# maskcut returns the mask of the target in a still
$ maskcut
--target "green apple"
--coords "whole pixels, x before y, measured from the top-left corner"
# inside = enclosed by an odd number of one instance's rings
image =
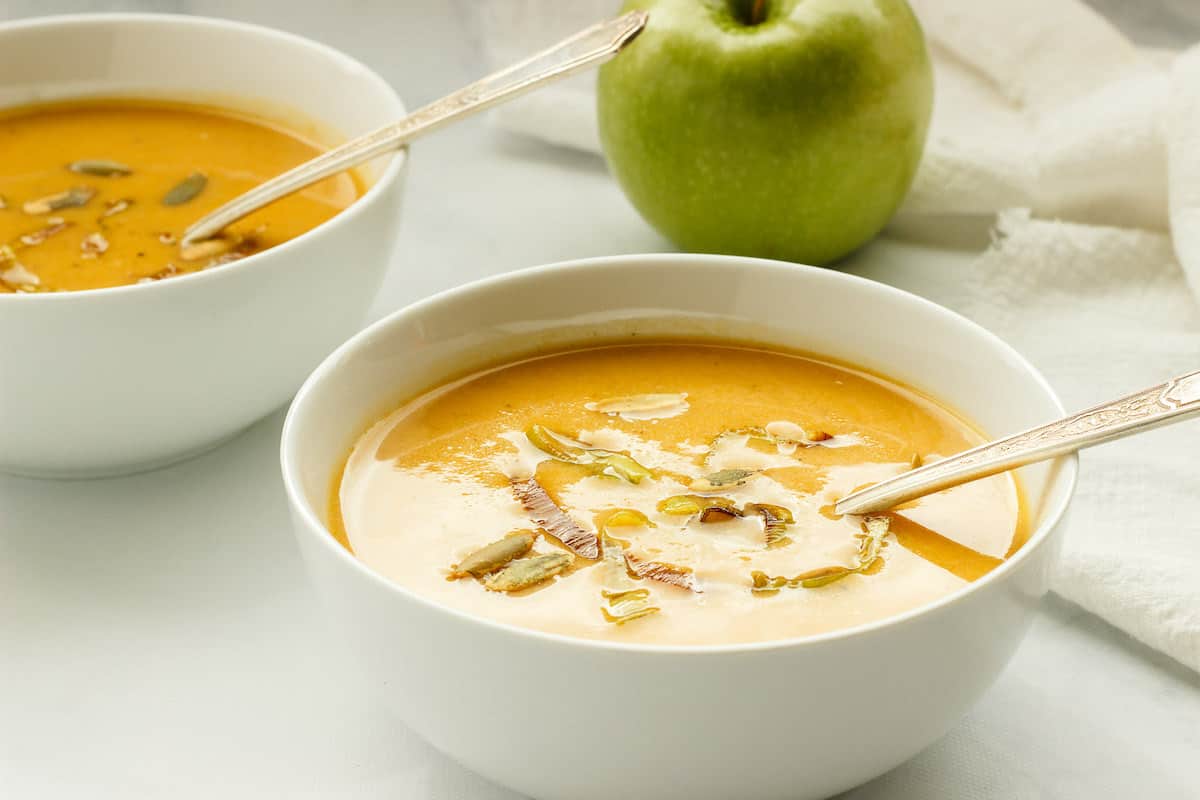
[[[863,245],[885,225],[908,191],[922,153],[932,102],[932,73],[921,28],[905,0],[634,0],[625,6],[649,11],[647,27],[623,52],[601,69],[598,81],[599,130],[606,158],[628,198],[650,224],[682,249],[777,258],[824,265]]]

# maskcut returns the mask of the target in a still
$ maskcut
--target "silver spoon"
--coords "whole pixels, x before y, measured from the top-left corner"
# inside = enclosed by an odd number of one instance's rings
[[[867,514],[886,510],[907,501],[1027,464],[1063,455],[1100,443],[1136,434],[1158,426],[1182,420],[1200,413],[1200,370],[1180,376],[1140,392],[980,446],[878,483],[848,495],[835,503],[837,514]]]
[[[333,149],[248,191],[203,217],[185,231],[181,244],[186,245],[214,236],[230,224],[274,201],[327,177],[399,148],[416,138],[456,120],[516,97],[542,85],[568,76],[610,59],[642,30],[649,16],[644,11],[631,11],[616,18],[596,24],[525,60],[501,70],[417,110],[399,121]]]

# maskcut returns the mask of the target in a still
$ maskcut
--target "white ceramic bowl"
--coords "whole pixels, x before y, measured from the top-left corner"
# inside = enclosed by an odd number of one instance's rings
[[[993,432],[1004,433],[1062,415],[1057,397],[1033,367],[1002,341],[963,317],[903,291],[837,272],[752,259],[685,254],[595,259],[523,271],[457,289],[401,310],[354,337],[321,365],[297,394],[283,432],[282,467],[301,550],[340,630],[348,636],[380,698],[436,747],[482,775],[537,798],[604,800],[615,797],[816,799],[849,788],[893,768],[944,734],[995,679],[1019,643],[1046,585],[1077,468],[1072,458],[1021,471],[1036,531],[1014,558],[968,587],[931,605],[873,624],[809,638],[727,646],[620,645],[525,630],[469,616],[413,594],[375,574],[336,543],[324,524],[331,481],[348,448],[365,426],[406,398],[483,361],[599,339],[663,335],[745,339],[832,356],[882,372],[932,394]]]
[[[402,154],[373,163],[363,174],[373,185],[363,198],[325,224],[283,245],[226,266],[150,284],[68,293],[0,296],[0,469],[43,476],[82,476],[133,471],[176,460],[219,443],[286,402],[313,366],[360,326],[386,271],[396,238],[405,159]],[[180,16],[119,14],[55,17],[0,24],[0,107],[90,95],[131,95],[237,104],[272,115],[286,110],[347,138],[402,117],[404,106],[385,81],[360,63],[324,45],[270,29],[219,20]]]

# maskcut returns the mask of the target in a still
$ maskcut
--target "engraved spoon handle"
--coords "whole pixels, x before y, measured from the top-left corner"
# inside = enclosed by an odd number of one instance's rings
[[[185,231],[182,243],[187,244],[213,236],[230,224],[266,205],[322,179],[399,148],[416,138],[449,123],[513,98],[542,85],[574,74],[613,57],[642,30],[648,18],[645,12],[631,11],[616,18],[596,24],[525,60],[505,68],[417,110],[399,121],[358,138],[275,177],[243,194],[203,217]]]
[[[1146,390],[980,446],[881,482],[846,496],[834,505],[838,514],[864,514],[886,510],[906,501],[1030,463],[1066,454],[1100,443],[1136,434],[1152,428],[1200,414],[1200,370],[1180,376]]]

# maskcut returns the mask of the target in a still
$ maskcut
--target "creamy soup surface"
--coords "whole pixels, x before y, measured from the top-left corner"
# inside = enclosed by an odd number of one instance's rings
[[[97,99],[0,110],[0,293],[26,294],[103,288],[156,281],[225,264],[285,242],[326,221],[359,198],[363,188],[353,172],[333,176],[248,216],[212,240],[185,247],[179,241],[184,230],[200,217],[256,185],[322,153],[323,146],[266,119],[200,105],[121,99]]]
[[[354,446],[332,499],[331,526],[338,538],[375,571],[423,596],[469,613],[520,626],[592,639],[669,644],[717,644],[790,638],[859,625],[931,602],[990,571],[1019,546],[1025,536],[1017,486],[1008,474],[954,488],[877,517],[837,517],[831,504],[848,492],[981,442],[972,426],[919,393],[862,371],[805,357],[736,346],[664,343],[614,346],[564,352],[510,364],[451,383],[413,400],[375,424]]]

